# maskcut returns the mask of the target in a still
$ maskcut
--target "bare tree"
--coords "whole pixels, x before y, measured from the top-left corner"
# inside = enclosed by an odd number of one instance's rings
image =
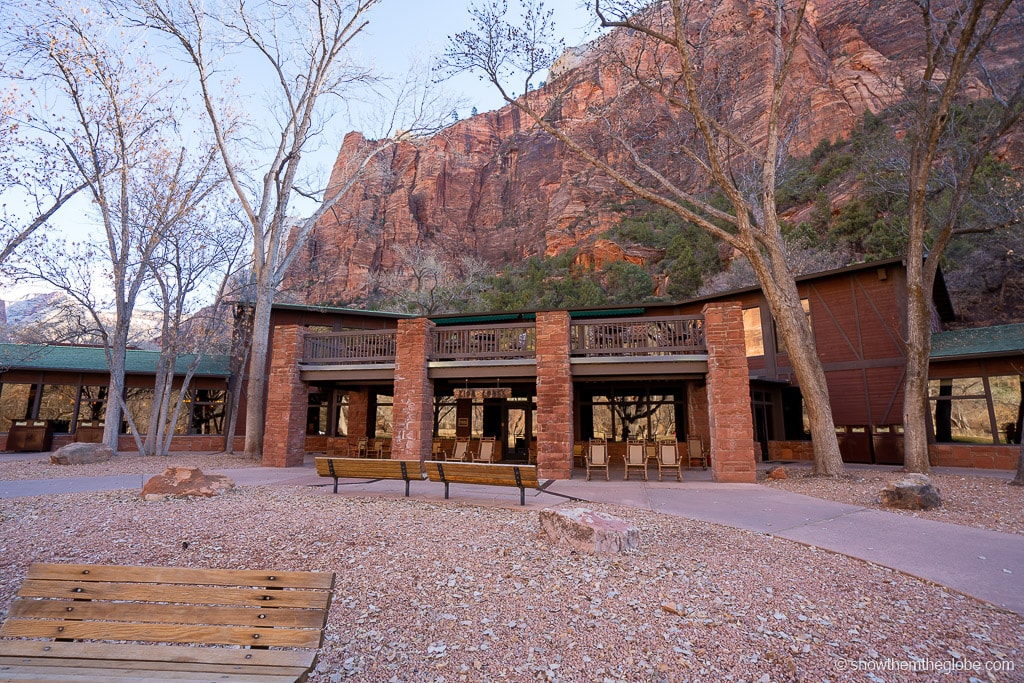
[[[246,454],[255,459],[261,455],[264,429],[265,371],[269,341],[271,309],[276,292],[314,225],[353,186],[372,157],[393,143],[387,136],[373,143],[364,157],[335,166],[329,186],[321,190],[302,189],[303,158],[323,131],[334,102],[352,102],[355,88],[371,84],[370,72],[349,60],[347,49],[367,24],[369,12],[380,0],[303,0],[293,3],[234,3],[221,14],[212,15],[199,0],[168,2],[164,0],[136,0],[148,25],[168,35],[192,63],[206,114],[234,192],[252,229],[254,288],[252,330],[247,391]],[[263,122],[276,126],[266,130],[250,129],[251,139],[229,136],[226,126],[238,112],[218,99],[226,85],[218,72],[220,59],[227,55],[262,67],[260,87],[272,90],[272,101],[265,103]],[[403,113],[408,120],[401,127],[414,133],[423,123],[431,98],[402,95],[399,106],[384,109],[393,112],[392,123]],[[289,207],[295,194],[319,200],[319,205],[309,216],[297,220],[289,215]],[[258,178],[251,184],[245,172],[251,163],[260,169]],[[249,159],[253,146],[267,150],[264,158]]]
[[[801,39],[807,0],[769,0],[758,3],[767,19],[736,34],[727,6],[720,1],[662,0],[653,4],[594,0],[592,4],[600,26],[621,29],[590,44],[591,53],[601,66],[624,76],[614,97],[587,103],[588,115],[599,115],[604,131],[591,139],[577,131],[573,121],[562,117],[561,108],[583,70],[558,74],[543,88],[534,92],[532,79],[549,66],[561,47],[552,38],[551,14],[536,0],[528,2],[518,23],[508,21],[506,0],[492,0],[470,8],[475,28],[451,37],[444,64],[451,73],[475,70],[493,83],[505,99],[538,127],[637,196],[668,209],[734,248],[747,258],[760,284],[780,334],[785,341],[806,404],[814,447],[814,473],[839,477],[843,471],[824,372],[788,259],[776,207],[775,192],[778,168],[798,121],[800,92],[788,79],[793,57]],[[763,97],[752,112],[737,102],[738,63],[767,63]],[[715,192],[724,197],[727,210],[719,209],[710,201]],[[519,76],[522,96],[513,94],[510,78]]]
[[[187,155],[182,151],[174,162],[163,169],[164,177],[151,177],[151,183],[136,195],[139,202],[145,205],[153,225],[167,225],[163,239],[148,264],[152,277],[149,292],[162,314],[160,358],[145,445],[146,453],[162,455],[168,452],[182,406],[194,374],[216,338],[223,322],[228,284],[235,275],[249,246],[241,217],[231,213],[231,205],[220,192],[222,176],[210,173],[215,157],[215,150],[210,149],[198,168],[189,168]],[[179,358],[186,354],[190,357],[177,394],[173,391]],[[220,280],[211,301],[207,288],[210,280]]]
[[[0,99],[0,197],[3,203],[0,207],[0,265],[38,229],[42,226],[70,200],[88,186],[87,182],[75,177],[76,173],[58,140],[46,133],[46,121],[37,119],[38,115],[27,101],[13,88]]]
[[[171,111],[162,99],[164,87],[159,70],[136,56],[141,50],[134,35],[110,30],[119,24],[114,16],[71,8],[51,0],[21,9],[15,41],[29,77],[46,84],[48,91],[58,96],[69,120],[52,125],[48,131],[64,148],[94,206],[102,232],[101,242],[81,248],[81,260],[70,266],[59,250],[47,249],[34,254],[23,271],[62,290],[88,308],[103,339],[110,372],[109,400],[106,407],[104,442],[116,452],[124,404],[125,357],[135,303],[146,276],[146,264],[163,237],[159,228],[147,224],[133,203],[133,190],[140,177],[158,163],[166,149],[162,139],[172,123]],[[109,307],[114,309],[113,324],[105,324],[100,312]],[[98,262],[107,279],[100,288],[96,279]],[[113,32],[117,45],[106,43]]]
[[[398,311],[429,315],[454,311],[460,302],[464,303],[482,288],[484,280],[491,270],[489,265],[472,255],[459,255],[439,244],[417,244],[409,246],[401,245],[394,247],[394,262],[391,267],[378,270],[370,279],[369,288],[377,293],[379,304]]]
[[[906,87],[911,119],[908,134],[907,195],[908,199],[907,270],[907,367],[904,394],[905,468],[915,473],[930,470],[927,439],[928,375],[932,327],[931,296],[944,250],[965,227],[962,219],[979,169],[1000,142],[1017,125],[1024,110],[1024,68],[1019,59],[1007,58],[996,46],[1016,43],[1024,32],[1024,8],[1018,0],[913,0],[922,22],[923,51],[916,69],[908,70]],[[985,107],[974,107],[976,115],[966,120],[954,110],[966,101],[967,89],[982,88],[989,97]],[[1020,220],[1019,206],[1009,220],[1016,225]]]

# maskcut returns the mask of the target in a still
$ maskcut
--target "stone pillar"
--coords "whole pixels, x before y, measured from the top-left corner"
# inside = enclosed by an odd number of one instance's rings
[[[428,375],[428,362],[432,345],[433,324],[426,318],[398,320],[394,381],[392,459],[421,460],[430,459],[433,433],[433,387]]]
[[[570,318],[568,312],[563,311],[537,312],[536,319],[537,460],[539,478],[569,479],[572,473],[573,420],[573,394],[570,361]]]
[[[369,389],[364,388],[356,390],[349,391],[348,396],[347,436],[353,447],[359,437],[368,437],[369,413]]]
[[[273,334],[272,355],[267,385],[268,389],[265,413],[265,430],[262,460],[262,465],[270,467],[294,467],[303,465],[305,453],[306,426],[308,405],[308,385],[299,378],[299,362],[303,356],[304,328],[294,325],[274,327]]]
[[[748,366],[746,358],[741,306],[738,302],[710,303],[704,307],[705,333],[708,350],[708,364],[707,387],[710,439],[710,455],[713,481],[729,483],[756,483],[756,473]]]

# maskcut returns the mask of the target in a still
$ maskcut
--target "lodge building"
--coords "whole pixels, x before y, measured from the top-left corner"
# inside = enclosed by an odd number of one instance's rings
[[[450,453],[456,440],[494,440],[496,457],[505,461],[536,461],[542,478],[568,478],[590,439],[606,439],[614,459],[631,439],[676,439],[685,461],[688,439],[698,438],[716,481],[753,482],[757,461],[812,458],[802,397],[786,349],[777,336],[762,293],[756,287],[688,301],[627,307],[420,317],[322,306],[274,305],[269,359],[263,463],[269,466],[298,466],[308,451],[410,459],[436,458]],[[826,373],[842,454],[847,461],[901,465],[906,271],[898,258],[802,277],[798,287]],[[941,277],[934,293],[933,349],[930,373],[931,457],[933,464],[1013,468],[1019,447],[1024,373],[1024,324],[959,331],[941,331],[955,316]],[[47,420],[55,422],[54,446],[78,438],[86,417],[96,414],[102,369],[76,367],[72,353],[56,363],[10,362],[11,349],[1,349],[6,359],[0,378],[0,432],[21,420]],[[242,373],[223,357],[211,359],[189,390],[189,409],[171,448],[215,451],[224,447],[223,423],[230,410],[229,387]],[[143,369],[128,382],[136,402],[145,396]],[[133,439],[122,439],[123,448],[133,449]]]

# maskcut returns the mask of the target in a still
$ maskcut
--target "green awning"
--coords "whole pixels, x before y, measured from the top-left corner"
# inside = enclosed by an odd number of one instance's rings
[[[1024,323],[979,328],[939,332],[932,335],[932,346],[930,358],[934,360],[983,356],[1002,356],[1024,355]]]

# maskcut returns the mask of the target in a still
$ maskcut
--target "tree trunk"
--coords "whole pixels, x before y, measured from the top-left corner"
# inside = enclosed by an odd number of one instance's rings
[[[774,280],[762,279],[763,291],[778,330],[790,351],[789,356],[806,406],[811,433],[814,455],[813,473],[817,476],[840,477],[845,471],[835,429],[826,377],[794,280],[790,277]]]
[[[105,409],[105,424],[103,436],[103,442],[116,454],[119,449],[120,428],[122,420],[122,411],[120,401],[124,393],[126,346],[126,331],[123,335],[119,329],[115,331],[115,341],[109,351],[109,369],[110,373],[107,397]]]
[[[904,388],[904,466],[907,472],[926,473],[930,471],[927,434],[928,378],[931,337],[931,312],[930,299],[925,282],[923,258],[916,258],[912,248],[907,260],[907,321],[906,376]]]
[[[262,460],[262,452],[265,421],[266,371],[269,347],[271,307],[273,300],[273,289],[262,284],[257,285],[257,298],[253,320],[246,408],[245,455],[255,460]]]

